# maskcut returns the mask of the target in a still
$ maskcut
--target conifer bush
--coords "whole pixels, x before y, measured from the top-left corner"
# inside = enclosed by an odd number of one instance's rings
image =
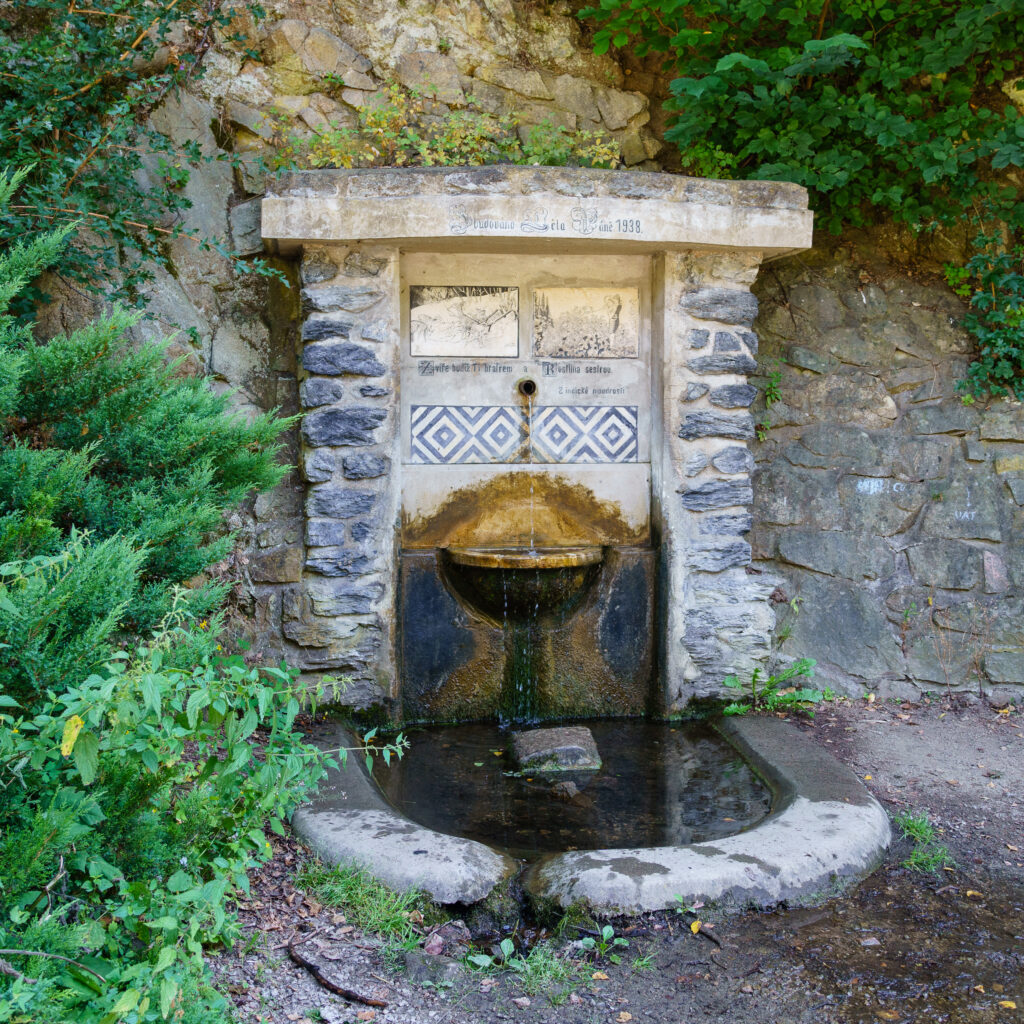
[[[228,413],[228,397],[213,393],[206,380],[180,375],[180,363],[166,359],[168,341],[134,347],[127,334],[137,315],[119,308],[71,334],[37,345],[26,327],[8,313],[12,302],[61,250],[67,232],[53,232],[10,248],[0,256],[0,578],[6,594],[0,609],[0,635],[11,639],[0,653],[0,687],[23,698],[56,684],[73,671],[87,673],[110,653],[119,634],[147,634],[168,614],[176,589],[227,555],[234,538],[222,530],[223,515],[249,492],[273,487],[284,471],[276,462],[280,435],[289,423],[269,413],[248,420]],[[180,610],[213,618],[224,596],[224,584],[208,582],[188,588],[177,599]],[[0,177],[0,206],[10,197],[22,176]]]

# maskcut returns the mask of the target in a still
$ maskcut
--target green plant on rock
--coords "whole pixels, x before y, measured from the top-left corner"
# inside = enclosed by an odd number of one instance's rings
[[[263,15],[258,4],[223,0],[162,0],[158,3],[117,0],[72,4],[64,0],[21,0],[0,5],[0,165],[27,168],[12,202],[0,213],[0,252],[20,238],[36,236],[59,225],[77,224],[75,243],[61,250],[55,272],[81,286],[142,303],[138,285],[152,276],[152,264],[167,265],[166,243],[184,233],[183,222],[191,203],[183,188],[191,168],[217,157],[201,152],[198,142],[176,143],[154,130],[147,120],[151,112],[199,74],[215,33],[222,39],[242,41],[245,24]],[[39,294],[30,290],[18,303],[18,314],[29,314]],[[222,239],[196,237],[197,244],[229,254]],[[264,263],[250,260],[236,266],[269,273]]]
[[[332,124],[312,132],[297,130],[283,114],[274,121],[277,168],[310,167],[435,166],[476,166],[500,163],[610,167],[620,162],[617,142],[600,132],[568,129],[549,120],[525,127],[516,115],[495,115],[479,109],[471,100],[468,109],[434,113],[429,85],[422,90],[407,90],[392,82],[371,96],[359,109],[356,126]]]
[[[809,189],[817,224],[833,233],[888,217],[918,233],[967,222],[979,227],[1000,222],[1007,228],[1006,239],[987,240],[967,266],[972,312],[964,324],[975,337],[980,353],[965,382],[965,396],[1024,394],[1021,332],[1016,299],[1024,205],[1018,185],[1007,171],[1024,167],[1024,118],[1001,85],[1022,101],[1019,58],[1024,36],[1019,0],[785,0],[693,0],[596,0],[579,13],[596,24],[595,50],[626,46],[637,55],[664,54],[667,73],[674,74],[667,106],[674,119],[665,136],[678,145],[684,169],[700,174],[798,183]]]
[[[977,345],[979,357],[969,368],[967,377],[959,386],[966,400],[989,394],[1024,400],[1024,245],[1018,244],[1005,249],[1000,237],[981,235],[975,241],[976,253],[964,267],[946,267],[947,281],[957,294],[970,302],[970,309],[962,323]]]
[[[750,689],[740,700],[727,704],[723,709],[724,715],[742,715],[752,711],[798,711],[813,716],[812,706],[826,699],[826,692],[813,688],[782,685],[794,679],[811,679],[816,661],[810,658],[799,658],[777,674],[767,674],[759,667],[755,667],[748,683],[744,683],[735,675],[728,676],[722,681],[725,686],[735,690]]]

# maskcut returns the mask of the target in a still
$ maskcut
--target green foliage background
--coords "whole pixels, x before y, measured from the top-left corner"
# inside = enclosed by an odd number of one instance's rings
[[[967,268],[976,286],[969,293],[975,315],[965,323],[978,342],[979,356],[964,387],[968,393],[1024,396],[1024,331],[1013,311],[1020,308],[1020,253],[1013,248],[1024,224],[1020,179],[1008,173],[1024,167],[1024,119],[999,86],[1024,72],[1024,2],[1018,0],[679,0],[601,0],[580,13],[596,23],[595,49],[630,46],[637,54],[662,53],[673,79],[668,107],[676,115],[666,137],[679,146],[685,169],[704,175],[793,181],[810,189],[817,225],[833,232],[890,218],[920,233],[963,220],[986,232],[976,244],[984,260]],[[1003,270],[995,283],[990,271]]]
[[[191,167],[204,159],[197,144],[175,145],[146,125],[146,114],[201,71],[201,63],[215,36],[241,38],[242,28],[263,13],[256,3],[233,4],[223,0],[181,0],[152,4],[131,0],[93,0],[78,4],[60,0],[19,0],[0,5],[0,167],[28,169],[13,199],[0,216],[0,250],[13,239],[33,236],[77,220],[80,229],[74,244],[63,249],[53,271],[89,288],[135,302],[139,301],[138,285],[151,275],[151,263],[165,264],[164,243],[182,233],[181,214],[190,204],[182,191]],[[24,316],[39,296],[29,288],[15,306]],[[223,239],[202,239],[197,244],[226,252]],[[261,261],[248,261],[247,268],[267,272]]]

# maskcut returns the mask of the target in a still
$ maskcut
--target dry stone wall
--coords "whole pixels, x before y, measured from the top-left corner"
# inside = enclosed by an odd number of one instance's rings
[[[781,399],[766,410],[760,401],[754,415],[771,429],[758,449],[752,546],[760,566],[786,579],[776,593],[784,654],[818,658],[820,676],[844,692],[914,697],[925,691],[961,690],[984,693],[997,704],[1024,693],[1024,508],[1024,406],[1001,400],[965,404],[955,386],[969,362],[970,340],[958,325],[965,309],[941,280],[941,265],[914,256],[896,238],[879,234],[848,246],[830,245],[772,265],[758,280],[761,372],[778,372]],[[911,276],[902,267],[913,258],[919,269]],[[899,246],[900,258],[886,256]]]

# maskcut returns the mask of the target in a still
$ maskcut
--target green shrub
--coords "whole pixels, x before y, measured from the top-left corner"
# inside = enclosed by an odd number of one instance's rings
[[[188,1022],[224,1020],[228,1004],[210,988],[201,956],[205,944],[232,941],[239,930],[227,907],[230,893],[247,887],[246,871],[270,855],[263,822],[282,833],[284,819],[316,782],[331,759],[303,741],[293,725],[301,701],[315,699],[286,669],[251,669],[238,658],[204,659],[190,670],[171,667],[179,629],[167,628],[151,643],[137,648],[59,694],[39,701],[33,714],[12,714],[13,698],[0,696],[0,947],[13,974],[0,971],[0,1021],[151,1022],[173,1018]]]
[[[736,0],[598,0],[579,14],[596,22],[595,49],[629,46],[636,54],[662,53],[674,78],[667,106],[675,118],[665,136],[679,146],[684,169],[697,174],[795,182],[809,188],[817,225],[837,234],[846,225],[868,225],[888,217],[918,233],[966,222],[983,229],[1002,221],[1010,239],[989,239],[966,269],[972,312],[964,322],[980,350],[963,386],[967,393],[1024,396],[1024,329],[1019,318],[1019,284],[1005,285],[1011,265],[1020,270],[1020,237],[1024,222],[1024,198],[1008,169],[1024,167],[1024,117],[1000,88],[1019,74],[1024,25],[1019,0]]]
[[[285,470],[276,463],[280,435],[289,423],[268,413],[249,420],[228,413],[228,397],[213,393],[207,380],[182,376],[178,364],[165,358],[167,343],[133,347],[126,333],[137,317],[121,308],[69,335],[39,346],[10,311],[10,304],[63,248],[66,230],[15,244],[0,256],[0,585],[5,599],[0,606],[0,686],[23,699],[88,671],[111,653],[111,644],[121,633],[145,634],[168,614],[176,587],[193,579],[229,553],[234,538],[223,530],[223,515],[251,491],[273,487]],[[201,581],[175,600],[196,616],[214,616],[226,590],[222,583]],[[25,177],[0,175],[0,210]]]

